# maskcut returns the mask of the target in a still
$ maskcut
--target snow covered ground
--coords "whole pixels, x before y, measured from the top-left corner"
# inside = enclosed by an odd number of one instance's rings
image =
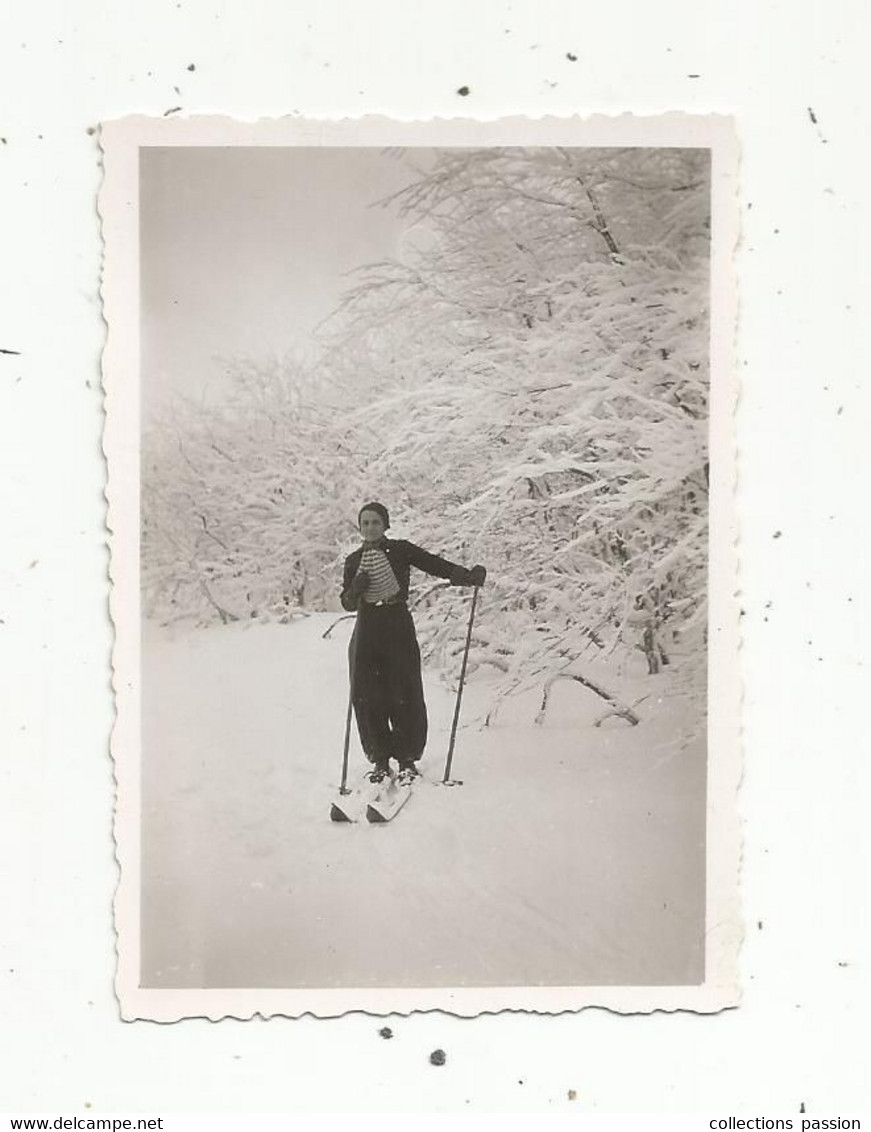
[[[537,697],[519,696],[500,713],[496,726],[481,728],[487,673],[476,673],[467,689],[454,766],[462,788],[440,787],[453,701],[436,673],[425,674],[431,734],[420,787],[391,825],[336,825],[327,816],[339,780],[347,691],[345,657],[350,621],[321,638],[335,614],[315,614],[287,625],[250,625],[167,631],[146,624],[143,647],[143,765],[142,984],[151,987],[261,987],[674,984],[700,982],[703,974],[705,793],[704,728],[690,718],[686,701],[670,693],[669,676],[595,674],[631,702],[647,694],[637,728],[613,719],[596,729],[604,703],[574,682],[556,685],[544,726],[534,725]],[[358,774],[366,767],[354,734],[351,769]]]

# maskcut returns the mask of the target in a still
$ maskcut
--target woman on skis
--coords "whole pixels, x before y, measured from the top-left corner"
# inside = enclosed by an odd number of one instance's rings
[[[379,502],[366,503],[358,512],[358,525],[363,544],[345,559],[341,600],[342,607],[358,614],[349,649],[349,666],[353,705],[363,751],[373,766],[369,779],[380,783],[389,773],[389,759],[394,758],[399,766],[399,781],[410,781],[419,774],[416,764],[423,753],[427,736],[427,715],[422,683],[420,653],[412,618],[407,606],[410,569],[412,565],[428,574],[449,580],[452,585],[482,586],[486,575],[485,567],[477,565],[470,570],[431,553],[406,540],[390,540],[384,535],[390,525],[388,510]]]

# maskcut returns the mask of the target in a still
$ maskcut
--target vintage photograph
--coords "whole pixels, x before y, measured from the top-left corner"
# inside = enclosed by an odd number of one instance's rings
[[[719,1009],[736,1001],[738,776],[732,492],[734,159],[727,122],[679,117],[587,129],[579,122],[480,125],[359,123],[253,126],[129,120],[104,127],[107,350],[105,362],[118,704],[119,991],[137,1017],[201,1012],[448,1008],[464,1013],[509,1006]]]

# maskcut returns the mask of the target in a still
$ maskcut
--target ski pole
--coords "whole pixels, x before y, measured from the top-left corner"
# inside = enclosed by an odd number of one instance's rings
[[[442,782],[447,785],[449,781],[457,730],[466,670],[479,587],[475,586],[473,592],[473,596],[459,681],[457,696],[453,718],[446,764]]]
[[[341,783],[339,791],[340,795],[346,795],[351,792],[347,788],[351,723],[353,700],[356,654],[356,623],[351,643],[352,647],[349,666],[349,694],[345,725],[343,752],[343,759]]]
[[[339,792],[342,796],[351,792],[346,787],[347,782],[349,758],[350,735],[352,708],[352,692],[350,692],[348,702],[345,726],[344,740],[343,759],[341,783]]]

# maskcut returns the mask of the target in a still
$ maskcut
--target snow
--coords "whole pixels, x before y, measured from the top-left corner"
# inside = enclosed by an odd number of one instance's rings
[[[431,730],[421,781],[403,812],[388,826],[332,824],[328,808],[339,783],[347,691],[345,656],[349,621],[322,638],[335,615],[315,613],[288,623],[164,629],[145,624],[143,652],[143,762],[142,985],[152,987],[262,987],[675,984],[700,982],[703,977],[705,781],[704,728],[694,719],[690,700],[671,687],[669,670],[656,674],[610,671],[608,686],[629,703],[640,702],[637,728],[613,718],[595,728],[605,704],[586,689],[566,680],[554,688],[544,725],[533,722],[541,697],[535,691],[508,701],[491,727],[481,725],[488,701],[488,669],[478,669],[466,689],[453,769],[462,787],[441,786],[453,702],[449,681],[430,669],[425,675]],[[367,767],[353,734],[352,774]]]

